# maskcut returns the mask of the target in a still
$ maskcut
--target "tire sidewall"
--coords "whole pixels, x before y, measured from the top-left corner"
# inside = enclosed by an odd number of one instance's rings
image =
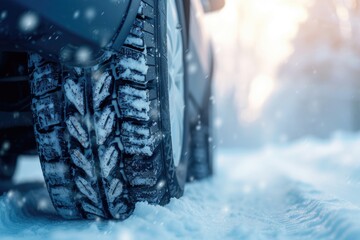
[[[167,0],[159,0],[158,2],[159,12],[163,12],[166,14],[159,14],[158,21],[158,40],[164,46],[159,46],[161,57],[156,57],[160,60],[159,69],[159,79],[163,79],[163,81],[159,81],[159,87],[161,124],[161,128],[163,132],[163,141],[162,143],[164,163],[167,170],[167,180],[170,193],[170,197],[180,197],[183,193],[186,180],[189,154],[188,155],[189,147],[189,142],[190,128],[189,126],[187,104],[188,100],[187,95],[188,91],[188,87],[186,75],[185,52],[183,51],[184,82],[184,100],[185,102],[183,134],[183,143],[180,162],[178,166],[175,166],[173,156],[171,126],[169,103],[169,91],[168,64],[167,59],[163,56],[167,56],[167,42],[166,38],[167,34],[167,15],[166,17],[167,9]]]

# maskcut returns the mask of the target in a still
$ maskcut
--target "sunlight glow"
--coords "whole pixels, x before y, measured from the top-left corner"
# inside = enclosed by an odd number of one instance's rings
[[[307,18],[306,6],[313,0],[227,0],[225,8],[220,12],[214,15],[213,20],[210,16],[208,21],[213,38],[215,42],[214,46],[221,46],[221,49],[216,49],[218,54],[222,56],[222,61],[218,61],[217,67],[222,76],[215,77],[218,79],[216,88],[222,98],[234,93],[236,105],[239,110],[241,121],[245,115],[248,122],[257,120],[254,116],[259,116],[266,101],[275,88],[276,77],[278,69],[283,63],[293,53],[292,43],[292,39],[296,36],[299,24]]]
[[[265,75],[259,75],[252,81],[250,86],[249,101],[249,107],[254,110],[258,110],[262,107],[266,100],[273,90],[274,88],[274,83],[273,79]]]
[[[293,51],[291,41],[295,36],[297,32],[297,27],[300,22],[306,19],[307,15],[304,9],[304,3],[300,4],[296,1],[282,0],[244,0],[240,3],[240,8],[246,9],[245,17],[243,17],[241,26],[244,26],[240,31],[240,44],[244,44],[244,48],[252,48],[255,59],[254,63],[259,68],[250,75],[248,81],[247,104],[241,111],[240,115],[241,119],[247,122],[254,122],[260,115],[262,109],[268,99],[275,88],[275,78],[278,68]]]
[[[274,88],[275,84],[274,79],[266,75],[259,74],[253,81],[251,81],[248,99],[248,107],[242,111],[241,115],[241,119],[246,122],[252,122],[256,120],[259,116],[262,108],[268,98],[271,94]]]

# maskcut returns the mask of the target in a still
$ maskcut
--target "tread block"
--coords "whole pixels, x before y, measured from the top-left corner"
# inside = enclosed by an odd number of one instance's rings
[[[144,35],[142,28],[143,30],[143,21],[142,21],[138,19],[136,19],[133,25],[130,30],[130,34],[131,34],[138,37],[143,39]]]
[[[144,41],[142,37],[135,36],[133,35],[129,35],[126,39],[124,44],[129,45],[136,48],[144,48]]]
[[[49,193],[55,206],[60,206],[64,208],[72,208],[75,206],[74,201],[73,193],[71,189],[66,185],[62,185],[64,186],[51,186],[51,188],[49,188]]]
[[[151,6],[152,7],[154,7],[154,0],[143,0],[141,1]],[[154,15],[153,14],[153,16],[154,16]]]
[[[161,156],[160,154],[155,154],[152,158],[144,160],[144,157],[140,156],[134,156],[130,158],[125,161],[125,172],[131,185],[134,186],[153,186],[157,183],[158,179],[161,174],[163,168]]]
[[[134,203],[131,203],[126,200],[122,199],[121,200],[116,202],[117,203],[110,203],[109,206],[109,210],[113,218],[114,217],[116,219],[123,220],[130,216],[132,213],[134,209]]]
[[[150,118],[149,114],[151,101],[149,101],[149,90],[139,90],[135,88],[128,86],[120,86],[119,93],[118,92],[119,100],[119,106],[121,106],[120,110],[123,117],[133,118],[139,120],[148,121]]]
[[[146,64],[146,59],[144,55],[142,54],[135,54],[137,55],[136,57],[134,53],[132,56],[127,56],[125,55],[121,57],[119,63],[122,69],[126,71],[126,70],[130,70],[134,72],[136,72],[143,75],[146,75],[148,68],[148,67]]]
[[[136,136],[145,138],[149,138],[151,134],[150,129],[146,127],[140,126],[142,125],[137,125],[130,122],[123,122],[122,127],[122,136]]]
[[[144,31],[146,31],[148,33],[154,34],[154,25],[148,22],[144,22],[144,29],[143,27]]]
[[[68,78],[65,80],[64,89],[65,93],[67,98],[76,108],[80,113],[82,115],[86,114],[85,113],[84,100],[84,88],[79,83],[75,83],[72,78]]]
[[[131,154],[136,154],[148,156],[152,156],[155,149],[159,144],[161,137],[159,132],[152,131],[154,128],[145,127],[136,125],[129,122],[123,122],[121,128],[121,137],[126,153]]]
[[[45,177],[47,181],[48,184],[53,185],[59,185],[68,183],[70,175],[69,167],[63,162],[43,162],[42,165],[43,170],[44,168]]]
[[[95,126],[97,142],[98,145],[103,145],[108,138],[109,136],[112,132],[114,128],[115,122],[115,111],[114,111],[109,107],[108,106],[105,110],[95,116]]]
[[[122,182],[118,179],[117,178],[113,178],[109,183],[109,185],[106,192],[107,198],[109,203],[114,203],[115,200],[120,197],[121,194],[123,190],[123,186]]]
[[[40,67],[36,69],[33,73],[33,80],[31,83],[31,93],[35,95],[36,96],[40,96],[44,94],[54,90],[60,86],[59,79],[59,70],[55,65],[51,64],[47,64],[45,65]]]
[[[121,57],[116,57],[112,62],[111,66],[112,74],[116,80],[125,80],[141,84],[147,84],[145,77],[147,73],[149,67],[147,66],[146,59],[146,55],[142,52],[129,48],[123,47],[120,51]]]
[[[145,46],[148,48],[154,48],[156,47],[154,35],[151,34],[147,32],[144,32],[144,38]]]
[[[98,72],[93,75],[94,88],[93,89],[93,104],[95,109],[99,108],[101,104],[106,98],[110,96],[110,90],[112,83],[112,76],[107,72],[102,73]]]
[[[141,5],[138,11],[138,15],[139,15],[144,18],[146,17],[147,18],[153,18],[154,16],[154,12],[153,3],[150,1],[145,1],[141,2]]]
[[[104,177],[104,178],[108,178],[116,166],[118,166],[119,162],[119,152],[114,145],[111,145],[110,147],[106,149],[104,148],[100,148],[99,151],[100,161],[102,173]]]
[[[94,171],[93,167],[91,163],[88,159],[90,159],[90,156],[86,156],[83,154],[82,153],[80,149],[72,149],[71,151],[70,149],[70,154],[72,162],[78,167],[82,169],[89,177],[93,177],[94,175]]]
[[[66,124],[69,132],[75,139],[77,139],[84,148],[88,148],[89,146],[89,138],[88,134],[82,125],[79,119],[79,117],[73,116],[68,116],[70,117],[66,120]]]
[[[37,121],[39,125],[40,129],[45,130],[52,126],[62,123],[61,108],[59,99],[62,99],[57,95],[60,93],[54,93],[38,100],[34,98],[33,104],[35,112],[36,110]]]
[[[151,204],[160,204],[162,203],[162,199],[166,191],[166,182],[162,180],[160,180],[155,186],[151,188],[147,187],[142,187],[132,188],[130,192],[130,194],[137,200],[135,201],[144,202],[148,202]]]
[[[83,209],[86,213],[90,213],[91,214],[87,215],[89,217],[87,218],[93,219],[97,217],[105,218],[105,214],[104,214],[103,210],[91,204],[86,202],[82,202],[82,204],[81,204]],[[95,215],[95,217],[93,216],[91,215]]]
[[[125,153],[130,154],[143,155],[148,156],[152,156],[156,147],[157,147],[159,141],[157,136],[151,136],[147,138],[143,137],[133,136],[122,136],[122,142],[124,146]]]
[[[31,78],[32,79],[31,84],[31,93],[36,96],[40,96],[53,90],[59,87],[59,76],[60,68],[55,64],[50,62],[46,62],[40,55],[32,52],[29,56],[29,67],[32,71]]]
[[[61,130],[57,128],[53,130],[53,131],[40,134],[41,133],[35,132],[37,138],[39,154],[47,161],[49,161],[58,160],[62,158],[63,141],[61,131]]]
[[[150,66],[147,73],[146,77],[146,81],[149,82],[153,81],[157,78],[156,73],[156,68],[154,66]]]
[[[153,56],[147,55],[147,57],[146,61],[148,66],[150,67],[151,66],[155,67],[155,58]]]
[[[79,176],[75,179],[75,183],[80,192],[93,202],[95,204],[98,206],[101,204],[97,193],[90,182],[86,179]]]

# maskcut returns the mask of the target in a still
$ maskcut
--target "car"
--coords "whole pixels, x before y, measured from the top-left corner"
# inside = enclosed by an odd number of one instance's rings
[[[203,23],[203,13],[223,8],[224,0],[110,0],[106,1],[88,0],[3,0],[0,7],[0,127],[1,131],[0,156],[0,180],[9,181],[14,175],[18,154],[38,154],[49,195],[56,210],[63,217],[69,219],[125,219],[131,215],[137,202],[144,201],[164,205],[174,198],[183,196],[185,182],[206,178],[213,174],[213,152],[214,146],[211,115],[213,100],[211,86],[214,67],[214,56],[210,40]]]

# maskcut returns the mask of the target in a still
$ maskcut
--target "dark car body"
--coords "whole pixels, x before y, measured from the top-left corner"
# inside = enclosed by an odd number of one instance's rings
[[[91,51],[91,61],[86,64],[95,62],[105,48],[116,51],[124,42],[138,9],[140,0],[113,0],[109,1],[87,0],[2,0],[0,6],[0,128],[1,132],[0,141],[16,141],[16,149],[10,149],[19,153],[25,153],[35,149],[35,141],[32,134],[33,123],[30,108],[30,91],[28,81],[27,52],[39,52],[45,57],[72,65],[80,64],[74,60],[76,52],[79,48],[86,46]],[[210,40],[205,29],[202,16],[205,11],[215,10],[222,7],[224,0],[183,0],[177,2],[181,18],[185,47],[187,94],[190,112],[189,117],[189,122],[196,122],[200,114],[208,109],[208,100],[211,96],[211,82],[214,59]]]

